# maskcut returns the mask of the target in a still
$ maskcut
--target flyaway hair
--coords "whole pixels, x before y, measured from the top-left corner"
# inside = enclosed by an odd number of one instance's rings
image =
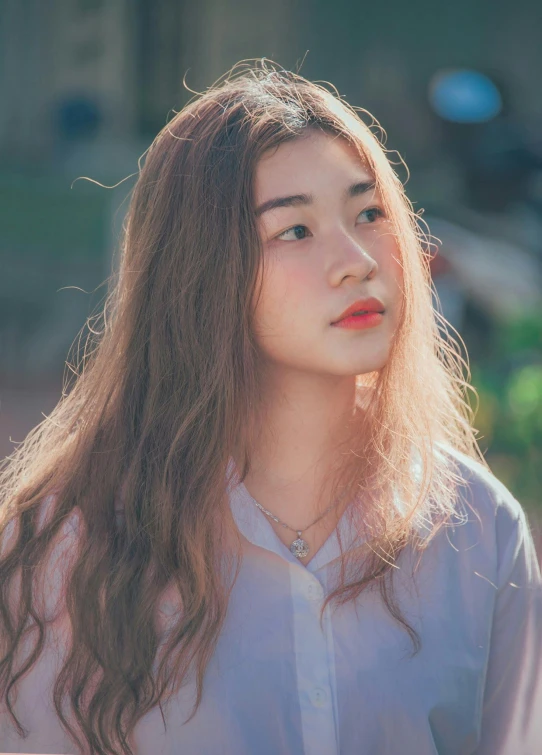
[[[55,708],[67,731],[88,755],[131,754],[130,736],[138,720],[195,675],[200,703],[205,670],[219,637],[241,557],[241,541],[234,528],[228,501],[232,455],[244,459],[238,474],[243,480],[251,466],[250,450],[260,422],[260,357],[251,325],[264,263],[254,210],[253,180],[256,163],[268,150],[317,130],[349,142],[375,180],[398,242],[403,278],[402,316],[386,366],[379,373],[356,376],[361,430],[331,483],[332,495],[347,489],[372,502],[369,510],[352,510],[356,523],[370,535],[362,547],[344,552],[337,569],[337,585],[325,602],[356,600],[365,589],[379,588],[387,607],[410,635],[416,652],[418,637],[403,616],[393,590],[393,574],[408,543],[419,552],[456,511],[458,479],[446,445],[487,464],[478,448],[466,395],[468,367],[455,341],[444,337],[432,304],[427,238],[388,156],[375,121],[365,123],[366,111],[349,106],[329,87],[313,83],[266,60],[240,63],[205,92],[196,96],[164,126],[148,150],[131,197],[120,250],[118,269],[112,273],[106,301],[87,337],[85,352],[55,409],[3,463],[0,472],[0,533],[3,541],[0,562],[0,693],[21,733],[25,729],[13,712],[18,679],[40,658],[47,632],[54,632],[59,617],[69,618],[70,634],[54,689]],[[63,591],[57,595],[47,590],[51,554],[60,548]],[[155,619],[165,594],[175,595],[179,609],[166,629]]]

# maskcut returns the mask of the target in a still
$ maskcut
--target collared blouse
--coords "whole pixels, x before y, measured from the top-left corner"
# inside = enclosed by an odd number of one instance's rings
[[[396,593],[403,615],[418,633],[422,646],[414,655],[410,638],[385,607],[378,590],[365,590],[357,600],[336,608],[329,604],[320,625],[320,609],[331,584],[331,562],[340,554],[336,530],[305,567],[278,538],[265,515],[258,510],[242,482],[229,489],[231,510],[243,538],[242,566],[230,599],[226,620],[205,676],[202,702],[195,716],[185,724],[193,707],[195,684],[189,683],[163,706],[166,728],[158,706],[138,722],[133,739],[136,755],[538,755],[542,754],[542,580],[530,530],[523,509],[507,488],[480,464],[455,451],[470,507],[456,525],[441,529],[424,550],[413,585],[409,547],[402,552],[395,577]],[[59,642],[51,638],[36,666],[20,682],[15,711],[30,735],[20,740],[4,709],[0,709],[0,752],[79,754],[60,726],[51,699],[52,684],[59,669]],[[344,514],[338,525],[343,543],[355,542]],[[176,603],[163,603],[162,615],[173,615]],[[63,547],[70,549],[69,529]]]

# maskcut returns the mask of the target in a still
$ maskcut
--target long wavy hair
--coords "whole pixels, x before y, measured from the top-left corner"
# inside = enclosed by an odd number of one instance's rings
[[[459,476],[446,445],[486,464],[477,444],[468,400],[468,364],[455,340],[444,332],[433,306],[427,238],[385,147],[385,132],[365,109],[349,107],[330,85],[313,83],[266,60],[242,62],[184,107],[161,130],[147,152],[129,203],[119,256],[103,306],[89,321],[83,356],[67,376],[58,406],[1,465],[0,476],[0,532],[4,545],[0,562],[0,690],[20,735],[25,732],[12,707],[17,682],[37,661],[60,614],[69,624],[65,656],[52,692],[58,717],[76,744],[90,754],[131,753],[130,737],[139,719],[194,675],[199,706],[206,666],[214,651],[242,558],[242,544],[229,508],[232,457],[243,459],[235,478],[243,480],[250,469],[252,440],[260,427],[260,356],[252,325],[264,262],[255,219],[253,177],[257,162],[267,150],[316,130],[346,139],[375,179],[396,238],[402,273],[402,313],[386,366],[376,373],[356,376],[359,404],[365,406],[359,432],[329,489],[361,489],[373,504],[352,522],[369,530],[365,544],[341,553],[337,583],[323,606],[354,600],[367,588],[378,586],[388,609],[419,648],[419,638],[403,617],[392,587],[401,552],[409,542],[420,551],[455,511]],[[63,590],[45,589],[51,554],[60,542],[69,543],[59,562]],[[179,609],[165,634],[156,618],[165,594],[177,595]]]

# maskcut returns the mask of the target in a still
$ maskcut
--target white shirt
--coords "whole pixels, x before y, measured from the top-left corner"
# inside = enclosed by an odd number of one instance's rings
[[[440,530],[423,554],[414,589],[409,572],[411,552],[408,548],[400,558],[401,569],[395,574],[396,594],[403,614],[420,634],[421,650],[411,658],[411,640],[386,609],[377,589],[363,592],[355,607],[351,602],[335,611],[327,607],[321,629],[318,613],[331,576],[327,565],[339,552],[335,531],[305,567],[278,538],[267,519],[254,505],[243,484],[229,491],[234,520],[246,539],[241,570],[232,594],[226,621],[205,677],[202,703],[193,720],[183,725],[192,708],[194,686],[183,688],[164,708],[167,732],[158,707],[150,711],[136,726],[134,741],[137,755],[540,755],[542,751],[542,579],[524,512],[510,492],[478,463],[456,453],[475,516],[467,507],[468,521]],[[26,740],[19,739],[0,708],[0,752],[77,753],[57,722],[48,690],[54,678],[55,653],[50,648],[21,684],[16,711],[31,734]],[[350,537],[344,515],[339,524],[344,538]],[[175,609],[174,603],[161,606],[164,616]]]

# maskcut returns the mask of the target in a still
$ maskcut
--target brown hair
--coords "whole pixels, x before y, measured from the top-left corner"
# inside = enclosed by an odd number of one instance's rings
[[[52,544],[77,514],[77,543],[65,565],[65,608],[70,620],[71,643],[53,692],[57,715],[76,742],[91,753],[132,752],[128,740],[137,721],[196,671],[199,706],[205,669],[217,641],[240,562],[240,538],[234,538],[228,499],[229,463],[235,450],[244,459],[241,480],[249,471],[251,440],[259,425],[259,359],[251,325],[263,262],[253,209],[253,174],[258,159],[268,150],[317,128],[353,144],[376,180],[398,241],[403,277],[402,315],[387,365],[376,374],[356,376],[359,393],[369,396],[362,431],[333,486],[359,487],[372,497],[370,537],[365,546],[342,554],[338,586],[325,600],[339,604],[356,598],[365,588],[377,584],[390,611],[417,643],[417,636],[402,616],[393,594],[392,569],[409,541],[423,547],[417,524],[426,523],[430,538],[455,510],[457,476],[448,455],[434,452],[442,443],[484,462],[471,425],[462,368],[467,366],[453,340],[443,338],[432,306],[427,239],[381,142],[362,116],[367,112],[349,106],[335,93],[265,60],[240,64],[174,116],[152,142],[134,189],[124,230],[119,271],[113,274],[106,302],[91,331],[76,379],[53,411],[3,464],[0,479],[0,535],[11,522],[14,536],[0,561],[2,655],[0,662],[0,689],[19,732],[23,732],[10,701],[17,680],[35,663],[43,648],[48,618],[39,604],[37,583]],[[173,584],[182,607],[164,644],[153,620],[165,590]],[[17,668],[17,653],[28,633],[35,637],[34,652]],[[53,502],[46,522],[38,521],[44,499]],[[389,501],[398,493],[403,506],[401,517]],[[61,708],[66,698],[80,734]],[[412,475],[413,460],[419,460],[420,476]],[[123,516],[115,517],[120,500]]]

